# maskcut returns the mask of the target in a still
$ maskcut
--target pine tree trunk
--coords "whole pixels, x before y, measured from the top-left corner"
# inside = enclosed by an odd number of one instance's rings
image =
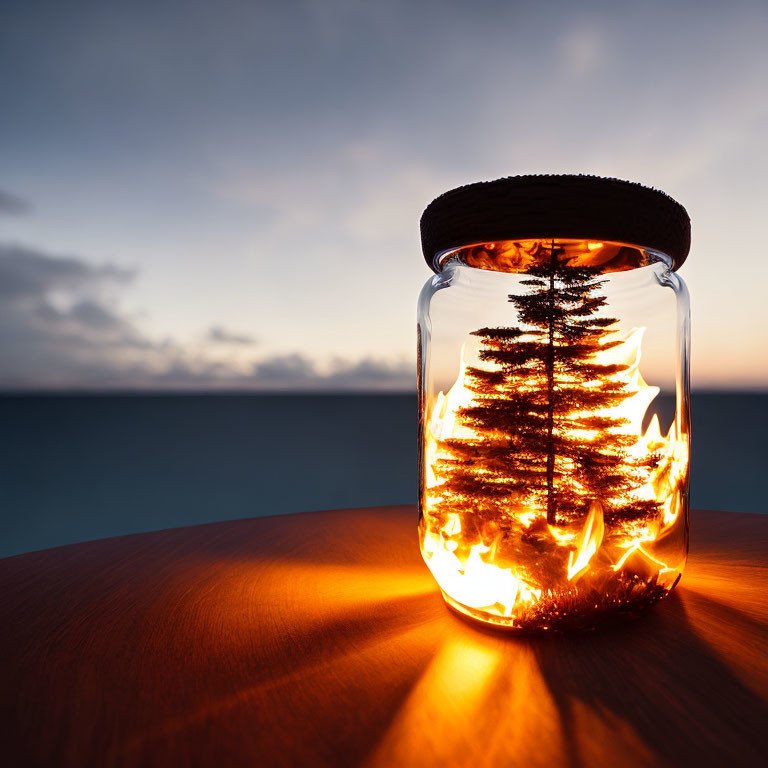
[[[548,295],[548,345],[546,362],[547,378],[547,516],[547,522],[551,525],[555,525],[557,516],[555,500],[554,475],[555,454],[554,447],[554,344],[555,318],[554,306],[555,298],[555,277],[556,259],[554,242],[552,242],[550,265],[550,281]]]

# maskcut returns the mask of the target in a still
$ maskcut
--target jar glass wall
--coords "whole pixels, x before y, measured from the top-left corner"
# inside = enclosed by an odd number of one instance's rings
[[[665,253],[624,244],[565,238],[534,238],[483,243],[443,252],[419,300],[419,537],[423,557],[451,607],[472,618],[511,629],[545,629],[568,625],[589,626],[602,614],[625,611],[654,602],[674,588],[684,568],[688,542],[688,314],[688,292]]]

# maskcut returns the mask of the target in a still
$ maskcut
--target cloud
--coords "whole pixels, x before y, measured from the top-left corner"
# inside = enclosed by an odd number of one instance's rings
[[[0,190],[0,214],[22,214],[27,213],[30,209],[29,204],[24,200],[12,194]]]
[[[326,377],[326,381],[333,386],[347,387],[364,386],[372,386],[410,389],[415,387],[415,366],[406,360],[394,363],[368,358],[355,362],[351,362],[337,359],[333,362],[331,371]]]
[[[52,292],[60,290],[69,291],[74,290],[93,289],[108,283],[128,283],[135,277],[132,270],[108,264],[99,266],[91,265],[76,257],[51,255],[35,249],[13,244],[0,243],[0,300],[14,302],[27,299],[42,299]]]
[[[134,279],[134,271],[111,264],[93,265],[78,257],[53,255],[34,248],[0,242],[0,356],[3,360],[0,384],[6,387],[20,387],[39,384],[46,386],[68,385],[91,375],[102,381],[114,380],[119,370],[119,360],[131,349],[143,352],[152,344],[143,337],[129,316],[120,313],[114,304],[114,291],[120,290]]]
[[[162,389],[309,390],[410,389],[413,385],[412,365],[365,359],[358,361],[332,360],[324,365],[296,352],[258,357],[249,352],[256,340],[246,334],[232,333],[219,324],[211,325],[203,345],[183,344],[171,338],[154,338],[141,330],[133,316],[120,308],[120,295],[134,280],[136,271],[111,263],[95,265],[79,257],[55,255],[30,247],[0,242],[0,359],[4,360],[0,375],[0,389]]]
[[[84,326],[99,330],[113,330],[122,328],[124,321],[113,313],[93,300],[84,300],[73,305],[70,310],[70,315],[72,319]]]
[[[284,386],[288,384],[303,385],[318,377],[314,364],[301,354],[295,353],[294,354],[278,355],[259,361],[253,366],[252,377],[256,381],[272,382]]]
[[[209,330],[207,338],[211,342],[227,344],[248,345],[252,345],[256,343],[256,339],[249,334],[232,332],[220,326],[212,326]]]
[[[288,389],[354,390],[362,389],[409,390],[415,387],[415,373],[414,366],[406,361],[392,362],[368,358],[358,361],[335,359],[324,369],[302,354],[295,353],[275,356],[258,361],[254,366],[252,373],[252,382],[260,384],[271,384]]]

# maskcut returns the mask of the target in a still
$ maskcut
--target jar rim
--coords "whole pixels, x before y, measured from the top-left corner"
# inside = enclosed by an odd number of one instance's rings
[[[589,268],[603,274],[622,272],[662,262],[667,268],[672,269],[674,265],[672,257],[663,252],[628,243],[575,238],[528,238],[522,239],[482,242],[446,249],[436,254],[432,267],[438,274],[448,265],[458,263],[472,268],[505,273],[524,273],[530,269],[549,264],[553,248],[557,250],[557,257],[562,267]]]

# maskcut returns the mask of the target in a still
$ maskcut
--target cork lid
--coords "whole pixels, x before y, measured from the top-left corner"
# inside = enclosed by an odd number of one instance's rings
[[[522,175],[466,185],[446,192],[428,204],[421,218],[421,235],[423,252],[429,267],[438,270],[436,257],[447,250],[485,242],[542,238],[568,238],[621,243],[662,252],[671,257],[675,271],[684,263],[690,248],[690,219],[684,207],[665,193],[633,182],[587,175]]]

